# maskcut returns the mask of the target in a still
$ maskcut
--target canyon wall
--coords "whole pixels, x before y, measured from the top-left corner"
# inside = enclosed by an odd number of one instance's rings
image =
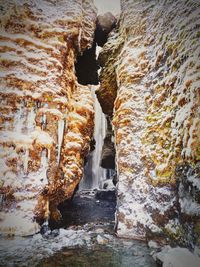
[[[39,224],[49,219],[58,220],[60,216],[57,205],[66,199],[71,197],[82,176],[84,161],[90,147],[90,140],[93,134],[93,121],[94,115],[93,100],[90,87],[78,85],[74,66],[77,55],[92,46],[94,36],[96,17],[96,10],[91,0],[60,0],[56,1],[38,0],[9,0],[0,2],[0,46],[1,59],[0,80],[1,117],[0,136],[0,166],[1,174],[0,185],[1,207],[0,232],[8,234],[31,235],[39,230]]]
[[[174,241],[183,244],[200,244],[200,143],[200,85],[199,66],[200,48],[199,42],[200,34],[200,2],[191,0],[179,1],[166,0],[168,1],[121,0],[121,15],[116,29],[112,32],[99,57],[102,70],[100,78],[102,87],[96,92],[104,113],[112,118],[115,134],[116,160],[118,177],[117,190],[118,199],[116,217],[116,229],[118,236],[140,239],[157,239],[164,242],[169,238]]]

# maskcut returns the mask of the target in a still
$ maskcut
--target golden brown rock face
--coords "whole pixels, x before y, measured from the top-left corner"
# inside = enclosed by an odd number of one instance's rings
[[[58,219],[57,205],[65,199],[70,197],[81,178],[83,166],[83,160],[88,151],[90,139],[93,131],[93,104],[90,87],[79,85],[75,76],[74,65],[77,53],[82,51],[92,45],[95,27],[96,11],[91,0],[45,1],[38,0],[28,1],[0,1],[1,9],[0,49],[1,56],[0,83],[1,112],[0,149],[1,181],[0,179],[1,209],[0,233],[4,233],[25,235],[35,233],[40,228],[33,218],[40,222],[49,218]]]
[[[200,158],[200,93],[199,61],[200,49],[199,40],[200,36],[198,19],[199,19],[200,6],[199,2],[190,0],[184,1],[133,1],[121,0],[122,10],[118,32],[114,40],[110,38],[102,53],[103,63],[102,82],[98,97],[103,108],[105,103],[109,101],[110,105],[107,110],[103,109],[105,113],[112,114],[111,107],[115,98],[113,121],[115,132],[117,171],[119,181],[117,186],[118,194],[117,221],[117,232],[119,236],[124,236],[144,239],[146,235],[167,233],[167,235],[180,242],[185,243],[192,237],[193,241],[198,243],[200,216],[200,174],[198,165]],[[122,47],[117,56],[106,52],[117,43],[122,43]]]
[[[118,55],[123,44],[123,39],[118,35],[119,34],[115,31],[110,33],[110,36],[107,43],[103,46],[103,50],[101,52],[99,56],[99,61],[102,68],[100,75],[100,86],[96,92],[99,103],[100,102],[102,109],[104,113],[110,116],[112,116],[113,113],[114,103],[117,93],[117,89],[116,72],[115,70],[117,65],[116,59]]]

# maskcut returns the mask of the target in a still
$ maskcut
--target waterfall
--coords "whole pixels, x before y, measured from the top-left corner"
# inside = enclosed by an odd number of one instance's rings
[[[87,162],[85,166],[84,175],[82,181],[81,181],[79,186],[79,190],[82,190],[98,188],[102,188],[102,181],[106,179],[106,169],[104,169],[100,166],[101,156],[101,152],[105,135],[106,135],[106,120],[105,116],[102,112],[102,110],[97,98],[95,92],[96,87],[94,85],[92,88],[92,94],[94,99],[95,113],[95,119],[94,138],[96,142],[95,149],[95,150],[90,153],[87,159]]]

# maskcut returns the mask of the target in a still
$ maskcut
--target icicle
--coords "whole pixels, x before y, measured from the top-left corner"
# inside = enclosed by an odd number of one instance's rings
[[[48,223],[49,217],[49,212],[50,214],[49,209],[49,199],[48,201],[47,199],[46,204],[45,217]]]
[[[58,123],[58,156],[57,161],[58,165],[60,161],[60,157],[62,144],[64,132],[64,120],[59,120]]]
[[[23,125],[23,111],[21,105],[20,108],[17,112],[14,118],[14,129],[17,133],[21,133]]]
[[[26,149],[23,161],[24,161],[24,173],[27,174],[28,170],[29,155],[29,149]]]
[[[41,107],[41,103],[38,99],[36,102],[36,107],[37,109]]]
[[[78,42],[78,51],[81,52],[81,42],[82,32],[82,28],[79,29]]]
[[[44,167],[46,167],[48,164],[47,153],[46,149],[43,149],[41,153],[41,168]]]
[[[41,120],[41,126],[42,130],[45,130],[47,122],[46,115],[47,114],[43,114]],[[44,108],[48,108],[48,103],[44,103],[43,106]]]
[[[46,203],[45,207],[45,211],[44,218],[45,220],[43,224],[42,225],[40,232],[42,235],[48,235],[49,233],[49,229],[50,231],[49,226],[49,220],[50,214],[49,205],[49,201],[47,198],[45,205]]]
[[[50,160],[51,154],[51,150],[49,148],[48,150],[48,163]]]
[[[9,121],[5,121],[4,126],[5,130],[9,130],[10,125]]]
[[[115,140],[114,136],[113,135],[111,138],[111,140],[114,144]]]
[[[29,112],[28,111],[27,123],[27,127],[28,131],[33,130],[33,129],[35,126],[35,121],[36,113],[34,109],[34,108],[33,106]]]
[[[41,173],[41,175],[44,182],[44,183],[48,184],[47,174],[48,162],[47,152],[46,149],[43,149],[41,155],[41,170],[42,168]]]
[[[43,131],[46,127],[46,114],[43,114],[41,120],[42,129]]]

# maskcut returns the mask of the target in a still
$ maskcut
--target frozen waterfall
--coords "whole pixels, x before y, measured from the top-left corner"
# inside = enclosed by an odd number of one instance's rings
[[[95,93],[96,87],[92,85],[92,93],[94,98],[95,112],[95,119],[94,138],[96,142],[95,147],[95,149],[88,155],[87,160],[87,162],[85,166],[83,179],[82,180],[79,185],[79,190],[82,190],[98,188],[102,188],[102,183],[106,178],[106,169],[104,169],[100,166],[101,156],[101,152],[103,145],[104,140],[106,133],[106,120],[105,116],[102,111],[102,110]]]

